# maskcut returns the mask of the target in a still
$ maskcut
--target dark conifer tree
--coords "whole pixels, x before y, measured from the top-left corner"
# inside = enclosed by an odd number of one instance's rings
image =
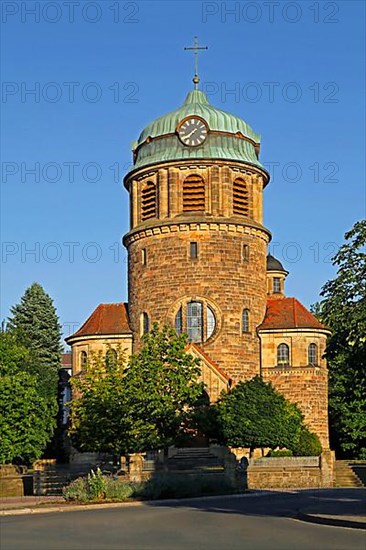
[[[58,370],[59,369],[62,350],[61,339],[61,328],[53,301],[39,283],[33,283],[25,292],[19,303],[11,308],[11,316],[8,323],[7,331],[14,336],[19,343],[30,351],[32,359],[30,368],[39,381],[40,393],[53,399],[57,394]]]

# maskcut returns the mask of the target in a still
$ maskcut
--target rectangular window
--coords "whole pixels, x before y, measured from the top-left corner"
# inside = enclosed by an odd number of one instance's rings
[[[157,217],[157,198],[156,187],[154,183],[149,180],[144,187],[141,192],[141,220],[144,221],[153,218]]]
[[[193,259],[197,259],[198,257],[198,243],[196,242],[190,242],[190,258]]]
[[[245,262],[249,262],[249,245],[245,244],[243,244],[242,247],[242,261]]]
[[[147,265],[147,252],[145,248],[144,247],[141,251],[141,257],[142,265]]]
[[[143,312],[142,317],[142,324],[143,334],[145,334],[149,332],[149,325],[150,327],[149,317],[147,313],[145,312]]]
[[[205,183],[202,177],[198,175],[194,174],[188,176],[183,183],[183,211],[205,211]]]
[[[276,293],[281,293],[281,282],[280,278],[276,277],[274,277],[273,280],[273,292]]]
[[[202,303],[198,302],[189,302],[187,305],[187,330],[189,341],[194,343],[198,343],[202,342],[202,307]]]

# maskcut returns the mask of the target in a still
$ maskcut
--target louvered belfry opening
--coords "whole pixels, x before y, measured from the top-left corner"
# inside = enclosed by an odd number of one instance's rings
[[[157,217],[157,200],[156,186],[152,181],[148,181],[142,190],[141,201],[141,215],[142,221]]]
[[[237,178],[233,183],[233,213],[245,216],[249,216],[250,209],[249,206],[249,194],[246,183],[243,179]]]
[[[198,175],[194,174],[186,177],[183,183],[183,211],[205,211],[205,183],[202,177]]]

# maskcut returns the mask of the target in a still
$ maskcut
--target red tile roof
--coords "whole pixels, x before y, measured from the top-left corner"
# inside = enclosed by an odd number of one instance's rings
[[[72,364],[71,353],[63,353],[61,356],[61,366],[64,368],[71,368]]]
[[[127,304],[123,303],[117,303],[113,304],[100,304],[80,328],[80,329],[67,339],[81,336],[98,335],[124,334],[131,333],[128,317]]]
[[[321,323],[295,298],[288,298],[284,297],[283,299],[268,298],[267,303],[267,307],[265,317],[262,323],[257,330],[276,329],[310,328],[317,329],[330,330]]]

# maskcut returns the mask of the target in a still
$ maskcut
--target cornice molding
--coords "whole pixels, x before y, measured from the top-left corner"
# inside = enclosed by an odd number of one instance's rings
[[[132,169],[124,178],[124,185],[127,190],[130,191],[129,187],[130,181],[134,179],[139,180],[150,176],[162,168],[167,169],[171,167],[178,170],[195,169],[206,169],[214,166],[227,167],[234,171],[238,171],[246,175],[261,175],[264,180],[263,189],[268,183],[270,178],[269,174],[266,170],[246,161],[241,162],[237,161],[221,159],[212,159],[204,158],[200,159],[185,159],[161,161],[139,168]]]
[[[234,233],[245,235],[252,235],[260,238],[267,244],[271,238],[271,233],[265,228],[254,222],[249,221],[241,223],[230,221],[198,221],[191,220],[183,221],[171,220],[161,221],[157,220],[156,224],[146,227],[138,227],[132,230],[123,237],[123,243],[127,248],[131,243],[145,238],[163,234],[192,231],[214,231]]]
[[[262,372],[268,374],[266,373],[281,374],[310,374],[308,373],[320,375],[324,374],[327,375],[329,370],[325,367],[315,366],[303,366],[295,367],[297,366],[282,367],[276,366],[270,367],[266,367],[262,366]]]
[[[65,337],[65,341],[70,345],[74,345],[75,343],[88,341],[89,340],[93,340],[116,339],[132,339],[132,331],[131,333],[111,334],[97,334],[83,335],[77,336],[73,335],[66,338]]]

